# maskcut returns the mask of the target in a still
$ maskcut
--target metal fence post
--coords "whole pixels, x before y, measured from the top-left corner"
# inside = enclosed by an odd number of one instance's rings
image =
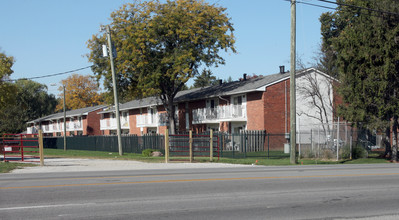
[[[270,159],[270,157],[269,156],[271,155],[269,155],[270,151],[269,138],[269,136],[270,138],[269,133],[267,133],[267,138],[268,152],[268,159]]]
[[[193,141],[192,136],[192,132],[190,129],[189,134],[189,158],[190,156],[189,160],[191,164],[193,161],[193,152],[192,145]]]
[[[241,140],[242,140],[244,141],[242,145],[244,145],[244,158],[248,157],[247,156],[247,136],[246,132],[240,132],[241,136]]]
[[[213,162],[213,131],[211,128],[210,133],[210,162]]]
[[[230,141],[231,143],[232,155],[234,159],[235,157],[234,151],[235,153],[234,144],[234,137],[235,137],[234,133],[231,133],[231,141]]]

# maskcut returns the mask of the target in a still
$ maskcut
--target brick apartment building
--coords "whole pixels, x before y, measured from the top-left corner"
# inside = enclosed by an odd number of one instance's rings
[[[101,111],[107,106],[103,105],[98,105],[100,106],[89,107],[68,111],[66,111],[66,136],[81,135],[100,135],[100,117],[102,116],[97,113]],[[64,112],[49,115],[29,122],[28,121],[27,134],[33,134],[38,132],[39,128],[41,128],[43,132],[44,136],[64,136]]]
[[[269,133],[280,134],[288,133],[290,129],[289,109],[290,95],[289,87],[290,83],[290,73],[281,69],[280,73],[248,79],[244,76],[240,81],[225,83],[220,82],[218,85],[182,91],[175,96],[175,114],[177,130],[181,132],[192,130],[196,132],[203,132],[211,129],[223,132],[236,133],[242,130],[265,130]],[[335,98],[331,81],[336,81],[324,73],[312,68],[300,71],[296,73],[297,115],[297,127],[309,129],[323,121],[333,121],[333,107]],[[122,133],[141,135],[149,133],[164,133],[168,123],[165,110],[161,101],[155,97],[150,97],[132,101],[120,105],[121,125]],[[99,112],[101,116],[100,125],[101,135],[116,134],[116,121],[113,107]],[[317,89],[319,100],[312,96],[312,90]],[[321,115],[319,105],[324,106],[324,111]]]

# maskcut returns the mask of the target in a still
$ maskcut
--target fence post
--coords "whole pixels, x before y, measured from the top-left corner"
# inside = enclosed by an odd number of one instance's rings
[[[352,160],[352,146],[353,148],[352,144],[353,138],[353,133],[352,135],[353,131],[353,128],[351,128],[350,139],[350,160]]]
[[[246,158],[247,154],[247,139],[246,141],[247,137],[247,133],[246,132],[242,132],[241,130],[240,134],[244,134],[244,138],[242,138],[242,135],[240,135],[241,137],[242,146],[246,147],[244,148],[245,150],[244,154],[244,158]]]
[[[40,162],[40,166],[44,166],[44,159],[43,144],[43,136],[41,128],[39,131],[38,141],[39,143],[39,148]]]
[[[165,163],[168,163],[169,161],[169,136],[168,129],[166,129],[165,132]]]
[[[20,144],[19,148],[20,146],[21,157],[21,161],[24,161],[24,148],[23,144],[22,135],[20,135]]]
[[[213,131],[211,128],[210,133],[210,162],[213,162]]]
[[[340,122],[340,117],[338,117],[337,128],[337,139],[336,143],[337,149],[337,162],[339,159],[339,138],[340,140],[339,135],[339,128],[340,130],[339,126]]]
[[[268,152],[268,159],[270,159],[270,144],[269,139],[270,137],[268,132],[267,134],[267,138]]]
[[[190,129],[189,134],[189,160],[191,164],[193,161],[193,152],[192,145],[193,141],[192,136],[192,132]]]

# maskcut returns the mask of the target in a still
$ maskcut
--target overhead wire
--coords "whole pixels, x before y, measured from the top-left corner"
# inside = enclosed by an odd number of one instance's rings
[[[296,1],[294,2],[299,3],[301,4],[313,6],[327,9],[335,10],[336,8],[325,6],[311,3],[300,1]],[[291,2],[291,0],[282,0],[284,1]]]
[[[399,14],[394,12],[387,11],[376,9],[364,7],[353,5],[342,3],[335,2],[327,0],[316,0],[318,1],[336,5],[349,7],[359,9],[371,11],[375,12],[384,13],[388,14],[393,15],[399,16]]]
[[[353,5],[342,3],[335,2],[327,0],[317,0],[317,1],[336,5],[343,6],[350,8],[354,8],[364,10],[375,12],[388,14],[392,15],[399,16],[399,13],[391,12],[392,11],[387,11],[376,9],[364,7]],[[331,7],[318,4],[311,3],[302,1],[295,1],[296,3],[313,6],[316,7],[323,8],[327,9],[336,10],[336,8]],[[283,1],[291,2],[291,0],[285,0]]]
[[[88,66],[76,69],[63,72],[52,74],[45,75],[41,76],[27,78],[11,79],[3,80],[6,81],[11,82],[21,80],[30,80],[44,78],[51,77],[55,76],[62,75],[83,70],[89,68],[93,66],[94,65],[89,65],[91,66]]]

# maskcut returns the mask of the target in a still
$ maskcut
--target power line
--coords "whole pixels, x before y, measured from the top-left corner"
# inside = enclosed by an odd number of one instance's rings
[[[335,10],[335,8],[321,5],[314,4],[306,2],[299,1],[295,1],[298,3],[312,6],[323,8],[328,9]]]
[[[388,14],[392,15],[399,16],[399,14],[394,12],[389,11],[385,11],[377,9],[370,8],[353,5],[341,3],[334,2],[327,0],[316,0],[318,1],[326,3],[333,4],[350,8],[354,8],[364,10],[375,12]],[[296,3],[318,7],[327,9],[336,10],[336,8],[326,6],[322,5],[316,4],[300,1],[296,1]],[[285,0],[283,1],[291,2],[291,0]],[[371,13],[370,15],[372,16]]]
[[[26,80],[30,80],[44,78],[51,77],[55,76],[62,75],[70,73],[80,71],[91,67],[94,65],[90,65],[90,66],[80,68],[64,72],[63,72],[52,74],[41,76],[34,77],[28,78],[13,79],[5,80],[6,81],[13,82],[11,81]]]
[[[300,3],[301,4],[313,6],[327,9],[333,10],[337,9],[336,8],[325,6],[311,3],[300,1],[296,1],[296,3]],[[285,0],[283,1],[291,2],[291,0]]]
[[[318,0],[318,1],[332,4],[336,4],[336,5],[349,7],[354,8],[365,10],[376,12],[389,14],[399,16],[399,14],[394,12],[386,11],[381,10],[377,9],[370,8],[364,7],[353,5],[342,3],[334,2],[327,0]]]

